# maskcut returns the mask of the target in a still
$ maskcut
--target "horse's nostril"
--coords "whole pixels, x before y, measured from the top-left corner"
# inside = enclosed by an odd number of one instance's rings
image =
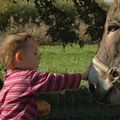
[[[89,87],[90,90],[93,94],[96,90],[96,84],[90,84]]]

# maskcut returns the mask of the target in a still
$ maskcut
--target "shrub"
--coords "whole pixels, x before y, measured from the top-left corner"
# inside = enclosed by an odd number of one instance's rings
[[[3,73],[5,72],[5,68],[0,64],[0,90],[2,88],[3,84]]]
[[[6,29],[8,26],[10,21],[9,21],[12,15],[13,17],[15,22],[19,24],[27,24],[29,21],[30,18],[32,23],[33,22],[35,21],[37,16],[37,12],[35,8],[32,4],[27,5],[27,3],[23,2],[25,3],[21,2],[17,2],[16,4],[9,0],[5,0],[2,2],[0,2],[0,30],[2,31],[6,31]]]

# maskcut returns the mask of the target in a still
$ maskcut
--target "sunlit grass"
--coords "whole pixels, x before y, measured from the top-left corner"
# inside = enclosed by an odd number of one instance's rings
[[[41,59],[40,61],[39,70],[43,72],[47,72],[62,73],[75,73],[84,72],[89,66],[92,60],[92,59],[96,52],[97,46],[98,45],[86,45],[81,49],[78,45],[68,46],[67,47],[66,46],[65,53],[62,46],[54,45],[56,46],[40,46]],[[86,84],[86,82],[82,82],[82,85]]]
[[[66,47],[65,52],[63,50],[62,46],[40,46],[41,59],[40,62],[39,69],[40,71],[44,71],[60,73],[68,72],[72,73],[77,72],[83,72],[90,64],[94,55],[95,55],[97,47],[97,45],[86,45],[84,48],[80,49],[78,45],[74,45],[73,47],[69,46]]]

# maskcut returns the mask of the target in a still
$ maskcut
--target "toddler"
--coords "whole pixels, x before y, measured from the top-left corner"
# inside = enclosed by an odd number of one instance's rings
[[[3,64],[7,70],[4,76],[4,83],[3,87],[0,92],[0,120],[36,120],[39,112],[36,110],[41,108],[41,105],[46,106],[41,110],[45,109],[46,111],[44,115],[48,114],[50,110],[50,106],[47,102],[43,101],[40,102],[40,105],[36,96],[38,93],[42,93],[49,92],[65,90],[75,89],[79,88],[81,79],[82,80],[87,80],[88,71],[82,74],[81,73],[71,74],[65,73],[67,74],[59,74],[43,72],[38,72],[37,70],[40,59],[38,50],[38,46],[36,42],[33,37],[29,34],[25,32],[21,33],[17,33],[9,35],[6,38],[1,46],[0,51],[0,60],[1,64]]]

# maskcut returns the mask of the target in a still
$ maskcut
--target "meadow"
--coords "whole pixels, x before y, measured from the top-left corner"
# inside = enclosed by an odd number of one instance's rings
[[[118,105],[111,105],[109,106],[102,104],[95,100],[95,99],[90,92],[88,88],[88,84],[86,81],[82,82],[79,90],[65,91],[38,95],[39,98],[48,101],[51,105],[52,110],[50,114],[46,117],[40,118],[40,120],[89,120],[120,120],[120,106]],[[53,46],[40,46],[40,50],[41,58],[39,66],[39,70],[43,72],[47,72],[64,73],[76,73],[85,71],[87,68],[91,63],[92,59],[94,56],[98,47],[98,45],[85,45],[85,47],[81,49],[78,45],[74,45],[72,46],[68,45],[65,50],[65,52],[62,47],[62,46],[55,45]]]

